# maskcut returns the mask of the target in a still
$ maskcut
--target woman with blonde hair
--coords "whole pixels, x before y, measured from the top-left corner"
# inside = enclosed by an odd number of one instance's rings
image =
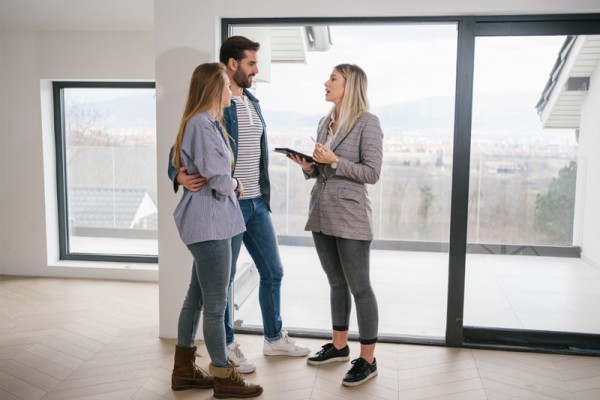
[[[229,106],[231,94],[228,77],[221,63],[206,63],[198,66],[194,71],[191,79],[188,97],[174,147],[173,165],[178,169],[184,165],[190,173],[199,173],[208,180],[204,190],[195,192],[185,191],[173,214],[181,239],[188,248],[194,259],[189,287],[179,316],[177,341],[172,379],[172,390],[181,390],[195,388],[214,388],[214,397],[219,398],[236,397],[243,398],[254,397],[263,393],[260,386],[246,383],[236,368],[236,364],[227,357],[223,319],[227,302],[227,293],[231,264],[231,238],[246,229],[236,196],[243,195],[243,189],[238,181],[232,177],[233,157],[227,133],[220,122],[223,108]],[[209,370],[211,376],[195,365],[195,352],[194,340],[201,313],[203,314],[203,334],[207,350],[211,359]]]
[[[332,342],[324,345],[320,351],[308,359],[308,364],[317,365],[349,360],[348,331],[353,297],[357,314],[360,348],[360,356],[352,361],[352,366],[341,382],[346,386],[357,386],[378,375],[374,351],[378,336],[378,308],[376,298],[371,286],[369,273],[370,247],[373,239],[372,212],[366,184],[374,184],[379,180],[382,163],[382,145],[383,135],[378,118],[369,112],[366,75],[360,67],[350,64],[340,64],[334,68],[325,86],[326,100],[334,104],[331,110],[319,123],[316,145],[312,155],[316,164],[296,156],[287,156],[302,167],[305,177],[317,179],[311,193],[308,222],[305,229],[312,232],[315,245],[322,267],[327,276],[330,287],[330,301],[332,320]]]

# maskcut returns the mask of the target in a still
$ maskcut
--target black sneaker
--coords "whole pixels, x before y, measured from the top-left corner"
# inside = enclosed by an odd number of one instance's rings
[[[308,358],[306,363],[313,365],[320,365],[327,364],[332,362],[345,361],[349,360],[349,353],[350,353],[348,345],[343,348],[338,350],[332,343],[328,343],[323,346],[321,350],[317,352],[314,356]]]
[[[351,362],[353,365],[347,373],[343,379],[342,384],[345,386],[356,386],[361,384],[376,376],[377,376],[377,366],[375,358],[372,364],[368,363],[365,359],[361,358],[357,358]]]

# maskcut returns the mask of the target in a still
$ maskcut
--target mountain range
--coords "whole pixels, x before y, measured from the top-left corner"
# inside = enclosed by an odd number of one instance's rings
[[[409,131],[446,132],[453,129],[454,113],[454,97],[429,97],[422,99],[371,108],[371,112],[379,117],[382,126],[386,134],[398,134]],[[482,132],[501,131],[507,133],[521,134],[541,129],[541,123],[535,108],[535,101],[531,101],[532,95],[511,95],[495,94],[480,94],[474,98],[473,130]],[[282,132],[304,130],[315,130],[322,115],[309,115],[296,112],[264,110],[263,112],[270,131]]]
[[[473,130],[485,133],[501,131],[505,134],[518,134],[541,130],[541,124],[535,108],[535,96],[531,94],[501,94],[487,93],[474,96]],[[386,136],[408,132],[447,132],[453,128],[454,114],[454,97],[447,97],[428,97],[413,101],[401,102],[391,105],[373,107],[371,112],[378,116]],[[137,96],[125,97],[105,102],[89,103],[98,110],[108,126],[135,127],[150,127],[154,125],[156,115],[154,94],[146,94]],[[315,131],[322,115],[313,115],[290,111],[278,111],[263,109],[263,113],[268,125],[269,132],[277,132],[282,135],[286,132]]]

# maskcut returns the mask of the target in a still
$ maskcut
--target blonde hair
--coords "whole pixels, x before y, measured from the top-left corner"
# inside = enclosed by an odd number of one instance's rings
[[[232,170],[233,168],[233,154],[228,135],[222,123],[223,110],[221,106],[222,97],[226,82],[225,77],[225,66],[220,63],[205,63],[198,66],[194,71],[191,78],[188,96],[174,146],[173,165],[177,170],[182,166],[181,157],[181,148],[186,126],[189,120],[195,115],[201,112],[210,110],[218,106],[218,111],[215,119],[221,122],[221,132],[232,156]]]
[[[339,110],[339,115],[335,115],[336,120],[339,121],[338,131],[343,129],[350,130],[356,122],[359,117],[365,112],[369,111],[369,102],[367,96],[367,78],[365,73],[359,66],[352,64],[339,64],[333,68],[345,78],[344,93]],[[322,121],[320,128],[329,123],[332,116],[335,112],[335,105]]]

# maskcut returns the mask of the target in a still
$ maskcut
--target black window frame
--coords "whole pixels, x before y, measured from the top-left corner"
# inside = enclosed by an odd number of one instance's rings
[[[453,163],[451,205],[450,240],[446,247],[436,243],[425,244],[426,251],[448,251],[449,257],[446,332],[443,342],[434,339],[396,336],[383,338],[379,340],[397,343],[432,344],[458,347],[515,349],[546,352],[556,352],[572,354],[600,354],[600,334],[590,334],[575,332],[553,332],[534,330],[501,329],[490,327],[463,326],[464,312],[466,255],[470,245],[467,240],[468,206],[474,73],[475,41],[477,37],[492,36],[538,36],[600,34],[600,13],[570,14],[491,16],[466,16],[462,15],[427,17],[412,16],[408,17],[364,17],[270,18],[222,18],[221,23],[221,41],[231,35],[233,26],[270,25],[321,25],[328,24],[429,23],[450,22],[458,24],[457,50]],[[307,239],[290,237],[281,239],[280,243],[306,245]],[[580,257],[580,249],[575,246],[563,252],[563,256]],[[327,334],[299,331],[294,334],[310,337],[328,338]],[[383,248],[402,249],[407,244],[384,244]],[[259,333],[251,328],[235,328],[241,332]],[[562,252],[561,248],[547,246],[550,252]],[[379,244],[374,242],[374,249]]]
[[[57,203],[58,211],[59,259],[66,260],[112,262],[158,264],[158,255],[129,255],[71,252],[69,247],[68,196],[65,134],[64,89],[77,88],[92,88],[121,89],[125,88],[142,89],[155,88],[155,82],[139,81],[134,82],[128,81],[53,81],[53,104],[56,162]]]

